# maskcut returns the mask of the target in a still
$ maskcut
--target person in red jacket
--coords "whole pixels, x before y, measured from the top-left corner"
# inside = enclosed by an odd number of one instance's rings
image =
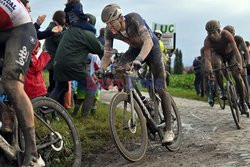
[[[37,59],[37,54],[40,49],[41,45],[41,44],[38,40],[35,47],[35,48],[32,53],[32,61],[27,73],[26,79],[25,80],[24,89],[30,99],[32,99],[39,96],[43,96],[47,94],[47,90],[42,73],[42,71],[47,64],[50,60],[51,58],[49,54],[44,50],[43,51]]]

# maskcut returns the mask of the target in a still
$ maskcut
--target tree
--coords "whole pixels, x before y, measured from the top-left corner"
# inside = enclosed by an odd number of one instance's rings
[[[182,74],[183,72],[184,66],[183,65],[182,58],[182,54],[181,50],[177,49],[176,50],[174,64],[174,74]]]

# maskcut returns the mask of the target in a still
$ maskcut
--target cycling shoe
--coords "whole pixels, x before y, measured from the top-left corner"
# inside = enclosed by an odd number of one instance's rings
[[[37,158],[33,156],[29,158],[31,159],[30,160],[28,164],[25,164],[20,167],[45,167],[45,163],[41,156],[38,157],[40,158]]]

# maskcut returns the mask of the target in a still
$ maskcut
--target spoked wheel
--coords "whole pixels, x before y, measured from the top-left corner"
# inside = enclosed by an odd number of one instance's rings
[[[240,129],[241,128],[240,123],[240,113],[238,104],[237,100],[237,96],[236,91],[233,85],[231,84],[227,84],[228,100],[232,115],[233,115],[233,118],[238,129]]]
[[[51,98],[43,97],[39,97],[32,100],[32,103],[35,114],[36,139],[38,152],[42,157],[45,160],[46,166],[70,166],[77,167],[81,166],[82,151],[81,148],[80,139],[76,128],[72,120],[65,109],[58,103]]]
[[[145,119],[139,106],[134,99],[134,115],[135,121],[132,120],[132,115],[130,101],[129,97],[127,93],[122,92],[115,95],[112,99],[110,104],[109,119],[109,124],[111,132],[111,135],[119,151],[124,158],[128,160],[133,162],[141,160],[145,153],[147,148],[148,140],[147,132],[146,123]]]

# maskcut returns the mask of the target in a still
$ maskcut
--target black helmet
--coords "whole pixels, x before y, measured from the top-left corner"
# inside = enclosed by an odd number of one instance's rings
[[[235,30],[233,26],[229,25],[225,26],[223,29],[228,31],[233,35],[235,35]]]
[[[101,16],[102,21],[105,23],[107,23],[114,20],[118,19],[122,14],[122,10],[119,5],[115,4],[110,4],[106,6],[105,7],[102,11]]]
[[[210,32],[216,30],[220,29],[220,25],[219,21],[215,20],[211,20],[207,22],[205,27],[206,31]]]

